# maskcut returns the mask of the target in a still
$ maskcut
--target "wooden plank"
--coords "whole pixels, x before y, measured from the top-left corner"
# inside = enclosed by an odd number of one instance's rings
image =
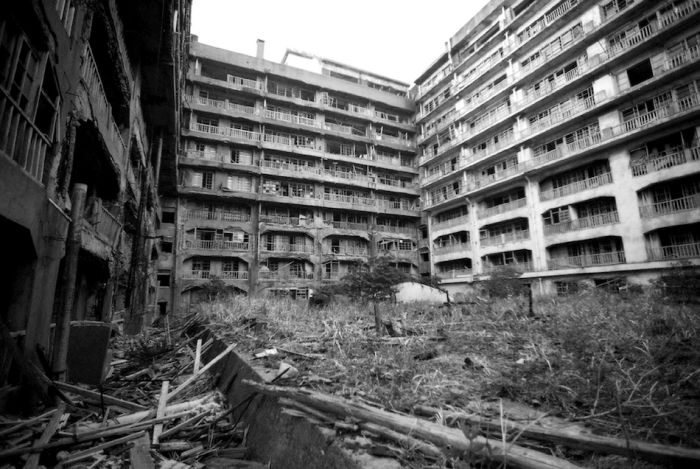
[[[191,425],[195,424],[199,420],[205,416],[211,414],[211,411],[206,411],[202,413],[197,415],[196,415],[165,431],[161,433],[160,438],[162,440],[170,436],[175,434],[181,430]]]
[[[58,429],[65,409],[65,403],[60,402],[38,441],[37,444],[46,444],[51,439]],[[32,453],[29,457],[24,466],[25,469],[37,469],[40,457],[40,453]]]
[[[201,338],[197,340],[195,356],[193,373],[196,375],[198,372],[201,366],[202,341]]]
[[[27,426],[29,426],[43,419],[51,416],[58,409],[53,409],[40,415],[18,422],[14,425],[4,430],[0,431],[0,436],[8,435],[13,433]]]
[[[166,380],[162,382],[161,391],[158,403],[156,418],[160,418],[164,417],[168,397],[169,381]],[[154,428],[152,441],[153,445],[157,445],[159,440],[160,435],[163,430],[163,423],[157,423]]]
[[[222,352],[208,363],[196,373],[194,374],[170,393],[167,400],[171,400],[174,396],[183,390],[193,382],[199,379],[201,375],[210,369],[214,365],[219,361],[225,357],[235,348],[236,344],[231,344]]]
[[[658,462],[675,467],[689,465],[700,468],[700,450],[696,449],[669,446],[639,441],[608,437],[582,432],[578,430],[569,428],[555,428],[538,425],[529,425],[509,420],[502,420],[490,419],[486,417],[459,412],[446,412],[441,413],[446,417],[474,424],[492,431],[501,432],[504,424],[507,430],[514,430],[521,433],[522,437],[596,452],[616,454]],[[439,409],[423,406],[418,409],[422,413],[436,413]]]
[[[580,467],[563,459],[530,449],[479,436],[468,440],[461,430],[447,427],[426,420],[403,414],[393,413],[361,403],[306,389],[268,385],[249,380],[243,380],[243,383],[263,394],[293,399],[327,413],[343,417],[352,417],[359,420],[386,427],[393,431],[431,442],[450,454],[458,455],[467,452],[480,455],[492,461],[512,467],[526,469],[580,469]]]
[[[147,410],[147,407],[131,402],[116,398],[107,394],[101,394],[98,392],[86,389],[82,387],[62,382],[57,381],[53,383],[57,388],[63,391],[72,393],[97,400],[99,402],[103,402],[108,405],[114,405],[132,411],[140,411]]]
[[[148,434],[146,433],[134,441],[130,451],[130,467],[134,469],[154,469],[155,467],[153,460],[150,454],[150,447]]]
[[[79,452],[71,454],[61,461],[62,466],[69,465],[95,455],[103,450],[111,447],[120,445],[134,439],[140,438],[146,435],[146,431],[142,431],[119,438],[100,444]]]

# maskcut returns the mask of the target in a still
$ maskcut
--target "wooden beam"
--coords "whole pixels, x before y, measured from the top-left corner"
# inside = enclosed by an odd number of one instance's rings
[[[159,398],[157,411],[156,418],[161,418],[165,415],[165,411],[168,398],[169,381],[166,380],[162,382],[161,391]],[[159,423],[155,425],[153,432],[153,440],[152,438],[153,445],[157,445],[159,440],[160,435],[163,430],[163,423]]]
[[[57,381],[54,383],[56,387],[66,392],[68,392],[96,400],[99,402],[103,402],[108,405],[113,405],[131,411],[141,411],[148,410],[147,407],[111,396],[107,394],[101,394],[98,392],[87,389],[79,386]]]
[[[195,374],[194,374],[184,382],[181,384],[168,395],[168,400],[172,400],[173,397],[199,378],[202,374],[209,370],[212,366],[225,357],[235,348],[236,344],[231,344],[222,352],[208,363]]]
[[[153,460],[150,454],[150,447],[148,434],[145,433],[133,442],[133,445],[130,450],[130,467],[134,469],[154,469],[155,467]]]
[[[39,445],[48,443],[47,442],[51,439],[58,429],[65,410],[65,403],[60,402],[54,412],[51,419],[46,426],[42,434],[37,443]],[[24,469],[37,469],[40,457],[40,453],[32,453],[29,457],[24,466]]]

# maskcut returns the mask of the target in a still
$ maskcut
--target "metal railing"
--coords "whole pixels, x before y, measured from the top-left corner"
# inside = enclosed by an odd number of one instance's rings
[[[248,140],[257,142],[261,141],[261,133],[248,130],[215,126],[196,122],[192,122],[190,126],[190,130],[205,133]]]
[[[683,259],[700,257],[700,243],[688,243],[686,244],[678,244],[656,247],[648,247],[647,252],[649,260],[654,261],[676,259]]]
[[[611,184],[613,181],[611,173],[603,173],[603,174],[575,182],[559,187],[540,192],[540,200],[544,201],[580,192],[586,190],[599,187],[603,185]]]
[[[86,45],[86,51],[82,67],[81,74],[82,78],[89,93],[93,100],[94,109],[93,114],[98,123],[102,121],[99,116],[105,116],[106,122],[106,126],[104,134],[110,142],[116,145],[115,152],[120,159],[125,155],[126,147],[118,127],[115,121],[111,106],[107,99],[106,94],[93,54],[89,45]]]
[[[212,220],[219,221],[242,222],[250,222],[250,215],[246,214],[216,210],[212,211],[204,209],[187,209],[185,213],[185,220]]]
[[[41,184],[43,183],[44,166],[47,150],[51,144],[49,140],[15,102],[7,94],[4,89],[0,88],[0,150],[21,167],[32,179]]]
[[[668,214],[684,212],[700,208],[700,192],[689,196],[673,199],[672,199],[650,204],[646,204],[639,207],[640,211],[640,216],[643,218],[649,218]]]
[[[213,250],[238,251],[248,251],[250,246],[249,242],[240,242],[220,240],[215,240],[185,239],[185,248],[188,249]]]
[[[661,154],[651,154],[630,163],[633,176],[640,176],[659,171],[684,164],[690,161],[696,161],[700,160],[700,146],[687,149],[674,149],[671,153]]]
[[[544,234],[547,235],[563,233],[567,232],[592,228],[619,223],[619,216],[617,210],[608,212],[559,223],[544,226]]]
[[[526,240],[530,239],[530,235],[529,230],[519,230],[492,236],[490,236],[480,239],[480,245],[484,247],[489,246],[496,246],[505,244],[509,242],[517,241],[522,240]]]
[[[587,267],[591,266],[619,264],[626,262],[624,251],[616,251],[614,252],[586,254],[576,256],[558,257],[553,258],[548,261],[548,268],[552,270]]]
[[[272,244],[265,243],[261,243],[261,251],[272,252],[295,253],[314,253],[314,248],[312,245],[304,244],[274,243]]]
[[[499,214],[526,206],[527,203],[526,198],[522,198],[509,202],[491,207],[485,208],[480,208],[478,212],[478,218],[484,218]]]

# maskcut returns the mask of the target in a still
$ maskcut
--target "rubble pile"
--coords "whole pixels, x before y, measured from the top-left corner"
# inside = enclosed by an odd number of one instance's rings
[[[0,467],[36,467],[165,468],[178,469],[212,467],[265,467],[244,459],[246,452],[246,431],[243,422],[236,422],[223,397],[214,387],[215,378],[207,370],[231,351],[232,346],[205,364],[201,359],[213,342],[201,340],[202,332],[192,336],[183,333],[181,339],[174,341],[170,337],[180,331],[192,330],[193,318],[174,330],[149,329],[135,337],[125,337],[118,334],[112,340],[113,357],[107,377],[101,386],[97,387],[52,381],[49,387],[57,397],[58,406],[44,409],[31,419],[0,415]]]

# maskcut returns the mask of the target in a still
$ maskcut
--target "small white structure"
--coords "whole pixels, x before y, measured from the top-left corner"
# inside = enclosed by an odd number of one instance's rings
[[[415,282],[403,282],[395,286],[396,296],[396,301],[400,303],[418,302],[443,303],[448,302],[448,297],[447,293],[430,286]]]

